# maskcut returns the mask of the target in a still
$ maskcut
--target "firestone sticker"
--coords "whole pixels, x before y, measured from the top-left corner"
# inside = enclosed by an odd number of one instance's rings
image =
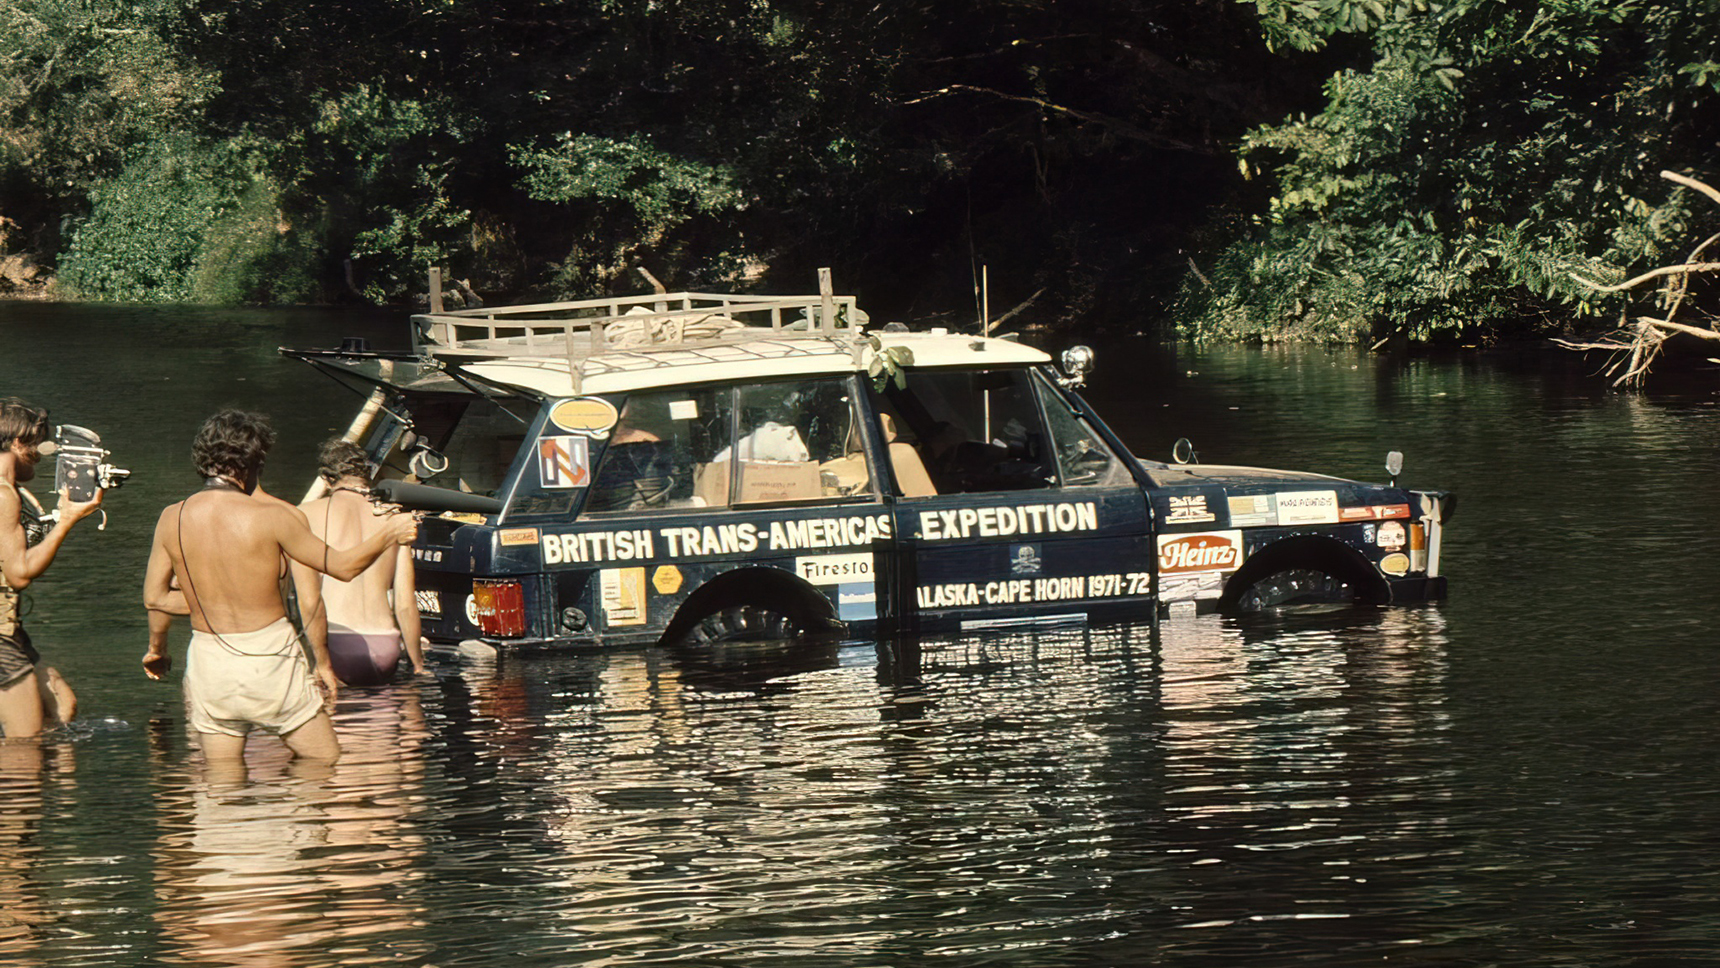
[[[795,571],[801,578],[814,585],[839,585],[864,582],[870,584],[874,579],[874,556],[868,552],[851,554],[798,557],[795,561]]]

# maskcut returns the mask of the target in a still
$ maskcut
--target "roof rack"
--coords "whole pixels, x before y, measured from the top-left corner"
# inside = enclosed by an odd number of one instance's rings
[[[783,296],[682,292],[500,307],[441,311],[438,272],[432,270],[432,312],[412,316],[413,350],[421,356],[467,360],[491,358],[565,356],[571,372],[578,372],[581,361],[611,353],[688,348],[775,338],[822,338],[852,343],[864,323],[853,296],[834,296],[829,287],[829,269],[820,269],[820,294]]]

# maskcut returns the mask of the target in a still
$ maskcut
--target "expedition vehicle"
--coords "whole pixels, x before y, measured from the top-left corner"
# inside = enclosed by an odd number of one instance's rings
[[[369,395],[350,435],[371,453],[379,495],[429,511],[414,549],[424,635],[442,645],[477,639],[500,648],[763,638],[836,627],[858,636],[1156,618],[1212,608],[1256,610],[1303,602],[1415,602],[1444,596],[1439,547],[1451,495],[1261,468],[1166,464],[1135,458],[1075,391],[1092,356],[1074,347],[1060,372],[1046,353],[1009,339],[865,325],[853,299],[831,295],[771,296],[677,293],[486,309],[429,312],[413,318],[413,353],[284,350]]]

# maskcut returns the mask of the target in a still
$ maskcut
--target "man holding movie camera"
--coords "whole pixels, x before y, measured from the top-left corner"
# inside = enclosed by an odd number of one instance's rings
[[[62,488],[56,513],[46,514],[35,498],[18,486],[34,479],[37,463],[54,449],[46,412],[14,398],[0,399],[0,727],[8,739],[36,736],[44,727],[72,720],[76,710],[76,695],[53,667],[37,668],[40,658],[21,622],[19,593],[48,568],[74,525],[100,508],[104,491],[97,487],[88,500],[76,501]]]

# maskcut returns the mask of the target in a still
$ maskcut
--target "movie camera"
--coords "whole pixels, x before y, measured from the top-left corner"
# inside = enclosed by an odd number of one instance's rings
[[[53,455],[56,459],[55,490],[67,492],[70,501],[83,502],[91,500],[98,489],[112,490],[122,486],[131,475],[131,471],[106,462],[110,452],[102,447],[100,436],[93,431],[76,425],[63,424],[56,427],[53,441],[43,443],[39,449],[44,456]]]

